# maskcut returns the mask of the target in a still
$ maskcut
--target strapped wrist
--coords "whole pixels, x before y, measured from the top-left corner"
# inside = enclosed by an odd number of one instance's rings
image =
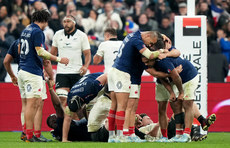
[[[61,61],[61,57],[57,57],[56,60],[56,62],[60,62]]]

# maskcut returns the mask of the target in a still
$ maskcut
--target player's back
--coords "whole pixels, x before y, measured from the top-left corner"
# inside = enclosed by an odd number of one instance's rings
[[[182,65],[182,69],[184,69],[179,73],[181,74],[179,74],[182,80],[182,83],[185,83],[194,78],[197,74],[198,73],[196,68],[193,66],[191,62],[185,59],[183,59],[180,57],[173,58],[171,56],[170,58],[166,58],[161,61],[167,60],[172,63],[175,68],[180,65]]]
[[[79,80],[71,89],[68,95],[68,100],[69,100],[74,96],[78,96],[85,100],[83,101],[86,103],[87,103],[93,99],[93,98],[97,96],[97,94],[103,87],[97,79],[96,81],[97,77],[98,77],[104,73],[98,72],[100,73],[94,73],[86,75]]]
[[[36,51],[35,47],[45,47],[44,44],[45,38],[43,33],[39,26],[33,23],[32,24],[25,28],[21,34],[20,41],[20,60],[19,65],[22,70],[29,72],[36,75],[42,75],[43,73],[42,58],[38,56]]]
[[[104,59],[105,73],[107,73],[114,63],[115,60],[118,53],[118,51],[121,45],[122,45],[122,41],[112,40],[107,40],[109,41],[102,42],[100,46],[102,49],[104,53]]]
[[[138,31],[133,33],[132,33],[126,36],[124,40],[123,39],[123,43],[120,48],[118,53],[117,57],[113,66],[114,67],[122,71],[129,73],[131,73],[132,68],[136,67],[133,64],[137,62],[141,62],[141,55],[139,51],[140,50],[145,47],[145,46],[142,40],[140,31]]]

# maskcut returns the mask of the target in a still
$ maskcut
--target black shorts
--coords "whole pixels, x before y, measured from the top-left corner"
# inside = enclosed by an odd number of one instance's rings
[[[81,74],[57,74],[56,77],[56,85],[55,87],[56,89],[66,87],[71,89],[72,88],[74,84],[82,78],[83,77],[79,75]]]
[[[109,133],[105,127],[104,125],[103,127],[101,127],[98,131],[94,132],[91,133],[91,137],[92,141],[97,142],[108,142],[109,134]]]

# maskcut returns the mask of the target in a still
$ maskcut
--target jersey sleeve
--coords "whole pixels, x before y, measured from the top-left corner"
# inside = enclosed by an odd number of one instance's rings
[[[136,39],[134,40],[133,41],[133,46],[139,50],[137,51],[139,51],[144,48],[146,48],[145,44],[144,43],[141,39]]]
[[[44,33],[40,30],[36,30],[35,32],[34,30],[33,37],[34,41],[34,45],[35,47],[39,47],[43,46],[43,42],[45,41],[44,37]]]
[[[17,40],[13,42],[10,47],[7,53],[9,54],[14,58],[18,57],[17,56],[16,54],[18,50],[18,40]]]
[[[175,68],[172,62],[171,63],[168,59],[164,59],[160,61],[158,67],[159,65],[159,68],[163,71],[161,72],[169,73]]]
[[[58,47],[57,39],[58,35],[56,32],[53,37],[52,44],[52,46],[57,47]]]
[[[104,47],[102,42],[99,46],[96,54],[102,57],[104,56]]]
[[[86,50],[90,49],[90,46],[87,35],[84,33],[82,35],[82,50]]]

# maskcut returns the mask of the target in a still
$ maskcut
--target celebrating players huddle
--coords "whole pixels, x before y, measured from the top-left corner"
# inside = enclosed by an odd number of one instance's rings
[[[113,143],[128,142],[182,142],[201,141],[208,136],[200,134],[200,128],[193,127],[193,119],[198,120],[203,130],[207,131],[210,126],[216,119],[215,113],[206,118],[201,115],[197,106],[194,102],[198,80],[196,68],[187,60],[180,58],[180,51],[173,47],[169,38],[162,34],[156,31],[135,32],[127,35],[123,41],[118,41],[117,38],[116,30],[112,28],[107,28],[104,33],[105,41],[101,43],[96,54],[93,58],[94,64],[99,64],[103,59],[105,64],[106,69],[105,73],[94,73],[85,75],[91,59],[90,46],[85,33],[75,28],[76,23],[75,18],[71,15],[64,17],[63,22],[64,29],[56,32],[52,48],[51,53],[45,50],[43,29],[47,26],[47,23],[50,16],[49,12],[45,10],[33,12],[32,19],[32,23],[22,33],[20,38],[11,46],[5,59],[4,64],[14,84],[19,86],[23,108],[21,122],[22,120],[23,131],[21,139],[27,142],[46,142],[51,141],[41,136],[41,127],[42,111],[42,96],[46,94],[43,82],[45,78],[48,85],[52,103],[56,113],[51,115],[47,119],[47,125],[55,130],[51,132],[54,138],[62,142],[79,141],[96,141]],[[136,114],[136,111],[140,97],[140,91],[141,77],[144,70],[153,76],[157,78],[156,87],[156,100],[158,104],[158,112],[159,122],[154,124],[147,114]],[[54,81],[50,60],[58,62],[56,82],[56,93],[53,89]],[[10,64],[13,58],[18,58],[19,66],[18,78],[13,74]],[[168,120],[167,111],[168,101],[173,111],[173,115]],[[81,56],[83,52],[85,58],[85,62],[83,66]],[[43,65],[45,70],[43,75]]]

